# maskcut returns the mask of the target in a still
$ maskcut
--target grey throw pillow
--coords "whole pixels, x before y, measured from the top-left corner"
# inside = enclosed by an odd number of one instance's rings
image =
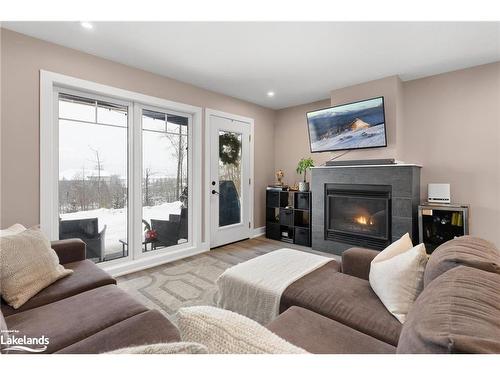
[[[500,289],[500,275],[493,273],[465,266],[458,266],[446,272],[435,279],[423,290],[410,311],[401,333],[398,344],[397,353],[408,354],[432,354],[475,353],[483,354],[492,353],[500,353],[500,299],[498,293]]]
[[[426,287],[435,279],[449,270],[462,265],[494,273],[500,274],[500,252],[492,243],[480,238],[469,236],[462,236],[447,242],[438,247],[431,255],[427,264],[424,276],[424,287]]]

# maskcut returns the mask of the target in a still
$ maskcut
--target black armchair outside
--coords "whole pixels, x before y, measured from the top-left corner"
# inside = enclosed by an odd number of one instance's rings
[[[181,214],[170,214],[168,220],[151,219],[151,229],[157,232],[157,237],[154,243],[155,248],[159,246],[165,247],[177,245],[180,239],[187,239],[188,235],[188,208],[181,208]]]
[[[97,258],[101,262],[105,260],[105,233],[107,228],[106,224],[100,232],[98,230],[98,218],[89,218],[87,219],[60,220],[59,227],[59,239],[62,240],[64,239],[79,238],[86,244],[86,259],[93,259]]]

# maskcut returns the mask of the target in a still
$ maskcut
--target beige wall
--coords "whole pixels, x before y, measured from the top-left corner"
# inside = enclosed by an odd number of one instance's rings
[[[388,148],[352,151],[341,157],[347,159],[393,157],[411,163],[422,163],[422,197],[426,196],[426,185],[430,182],[451,182],[454,201],[471,204],[471,232],[495,242],[500,247],[500,105],[500,62],[402,83],[396,76],[332,91],[331,98],[322,101],[275,111],[163,77],[9,31],[1,28],[1,142],[0,227],[17,222],[33,225],[39,222],[39,70],[44,69],[154,96],[207,108],[211,108],[255,118],[255,227],[264,226],[264,187],[274,179],[275,167],[285,170],[285,181],[290,184],[300,180],[294,171],[299,158],[310,155],[305,113],[311,110],[381,95],[385,95],[388,136]],[[313,157],[318,165],[342,152],[314,154]]]
[[[332,91],[331,98],[303,105],[278,110],[276,114],[275,131],[275,166],[284,170],[286,176],[285,180],[289,184],[299,181],[300,177],[295,172],[295,168],[301,157],[311,156],[317,166],[335,157],[345,160],[376,158],[397,158],[398,150],[398,137],[402,135],[397,127],[398,119],[401,115],[402,91],[402,82],[398,77],[394,76],[369,82]],[[346,151],[317,153],[311,154],[306,123],[306,112],[335,105],[343,104],[384,95],[387,135],[387,142],[388,146],[384,148]]]
[[[387,147],[376,149],[354,150],[350,151],[341,158],[347,160],[369,158],[397,158],[397,138],[399,130],[397,126],[398,111],[400,107],[401,97],[401,80],[396,76],[385,78],[331,91],[331,105],[338,105],[366,99],[380,96],[384,96],[384,102],[386,122]],[[330,153],[324,153],[317,157],[323,161],[330,159],[339,153],[334,154]]]
[[[381,95],[385,95],[386,117],[388,132],[388,148],[352,151],[341,157],[341,160],[393,157],[406,162],[423,164],[421,196],[426,198],[428,182],[451,182],[453,201],[471,204],[471,233],[491,240],[500,248],[500,62],[402,83],[396,76],[333,91],[331,95],[331,104],[338,104]],[[301,157],[310,156],[305,116],[306,111],[322,108],[330,104],[330,99],[277,111],[275,129],[275,168],[283,168],[288,184],[300,180],[295,171],[296,163]],[[343,152],[311,154],[317,165]]]
[[[452,201],[471,204],[471,233],[493,241],[500,249],[500,62],[407,82],[403,86],[404,92],[403,121],[404,133],[400,158],[403,160],[423,164],[421,197],[427,197],[427,183],[437,182],[451,183]]]
[[[219,110],[253,118],[255,123],[255,227],[264,226],[265,186],[274,179],[274,160],[273,145],[274,111],[247,102],[199,88],[167,78],[77,51],[29,37],[1,28],[1,176],[0,228],[18,222],[30,225],[39,224],[39,70],[43,69],[141,93],[197,106]]]
[[[302,157],[310,155],[310,149],[306,124],[306,113],[310,111],[330,106],[330,99],[320,101],[316,102],[284,109],[276,111],[275,130],[275,135],[274,158],[276,169],[281,169],[285,172],[284,182],[289,185],[292,185],[300,180],[300,178],[295,171],[298,162]],[[320,155],[315,153],[315,161],[319,160],[316,155]]]

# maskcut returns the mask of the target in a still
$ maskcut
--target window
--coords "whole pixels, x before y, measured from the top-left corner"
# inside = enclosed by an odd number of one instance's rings
[[[201,108],[112,87],[51,72],[40,71],[40,223],[42,231],[52,240],[79,237],[87,244],[87,257],[112,274],[121,274],[191,255],[207,250],[209,246],[202,242],[202,136],[201,132],[202,112]],[[151,240],[151,232],[147,232],[153,220],[158,220],[157,240]],[[174,241],[161,241],[163,233],[173,234]]]
[[[42,227],[48,227],[53,239],[81,238],[87,245],[87,258],[97,263],[115,263],[124,260],[136,260],[173,249],[178,250],[193,247],[192,226],[192,210],[189,206],[193,196],[191,182],[193,161],[191,149],[193,118],[191,114],[151,106],[131,101],[124,101],[67,89],[54,89],[57,147],[41,147],[43,154],[43,149],[56,149],[57,173],[47,173],[58,176],[52,190],[57,192],[57,210],[51,214],[57,220],[43,220],[47,215],[42,202]],[[42,180],[41,190],[47,190]],[[198,192],[201,199],[201,188]]]
[[[58,104],[59,144],[59,239],[65,239],[78,237],[87,243],[87,258],[97,262],[107,261],[127,256],[128,232],[127,228],[128,152],[128,106],[120,105],[59,92]]]

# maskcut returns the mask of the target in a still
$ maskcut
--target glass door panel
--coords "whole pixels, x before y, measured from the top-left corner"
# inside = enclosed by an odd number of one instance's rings
[[[142,125],[142,221],[143,225],[142,252],[149,252],[182,244],[188,242],[188,181],[188,133],[189,118],[186,116],[170,114],[165,112],[143,109],[141,117]]]
[[[241,164],[242,134],[228,131],[219,131],[219,227],[241,223]]]
[[[125,257],[128,234],[127,226],[128,176],[127,164],[128,158],[128,107],[89,98],[60,93],[58,102],[59,124],[59,239],[81,238],[87,245],[87,258],[97,263]]]
[[[250,127],[247,123],[214,114],[210,114],[208,124],[209,137],[211,141],[209,150],[210,160],[210,244],[212,248],[244,239],[249,237],[250,231]]]

